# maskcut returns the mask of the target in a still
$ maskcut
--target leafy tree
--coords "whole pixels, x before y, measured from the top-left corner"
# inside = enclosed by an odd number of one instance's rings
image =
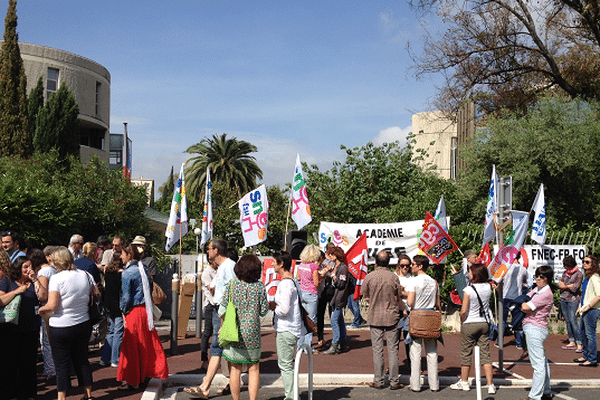
[[[37,83],[35,88],[31,90],[28,100],[28,112],[29,134],[32,139],[35,135],[35,130],[37,118],[37,115],[44,105],[44,91],[43,78],[41,75]]]
[[[304,167],[313,221],[305,230],[315,232],[320,221],[331,221],[349,223],[387,223],[420,219],[424,218],[426,211],[434,212],[441,195],[445,197],[447,208],[451,210],[456,201],[454,183],[438,177],[431,172],[421,170],[411,159],[413,153],[412,144],[402,148],[398,142],[386,143],[377,147],[370,142],[361,147],[351,149],[341,146],[346,152],[345,162],[335,162],[330,171],[322,172],[316,166]]]
[[[52,94],[37,115],[36,126],[34,140],[35,151],[45,153],[56,147],[59,156],[62,160],[69,155],[79,157],[80,138],[77,130],[79,110],[74,95],[63,81],[58,91]]]
[[[99,236],[121,234],[129,238],[139,235],[151,236],[144,213],[146,206],[146,197],[144,189],[133,185],[123,177],[120,170],[109,171],[106,164],[94,157],[85,167],[75,156],[67,158],[67,168],[61,166],[56,150],[46,154],[35,153],[30,159],[21,159],[15,156],[0,158],[0,219],[3,229],[14,229],[30,239],[33,246],[43,246],[51,244],[66,244],[73,233],[80,233],[88,240],[94,240]]]
[[[4,40],[1,47],[0,60],[0,156],[15,155],[22,157],[30,155],[32,151],[31,138],[28,133],[26,84],[27,83],[25,73],[18,43],[16,6],[17,0],[10,0],[5,21]]]
[[[166,181],[158,189],[161,194],[161,198],[155,202],[155,209],[163,213],[168,214],[170,211],[174,190],[174,181],[179,177],[174,177],[174,170],[172,165],[170,174]]]
[[[203,188],[206,177],[206,170],[209,166],[211,173],[211,182],[223,182],[234,188],[239,197],[255,187],[257,179],[262,179],[262,172],[251,153],[257,152],[257,147],[248,142],[237,140],[237,138],[228,139],[226,134],[219,135],[215,134],[210,138],[206,138],[189,148],[184,152],[198,155],[190,158],[187,162],[189,166],[186,174],[186,180],[188,187],[188,193],[197,200],[201,199],[198,195]]]
[[[488,119],[485,128],[479,130],[475,138],[465,150],[466,169],[460,171],[458,192],[465,211],[465,220],[482,223],[492,167],[494,163],[499,176],[513,175],[513,208],[529,211],[540,184],[544,183],[548,221],[551,226],[566,226],[570,224],[574,228],[580,228],[587,224],[600,222],[600,164],[594,156],[600,144],[600,108],[597,103],[554,96],[545,98],[530,108],[524,117],[514,113],[509,113]]]
[[[475,98],[483,109],[489,112],[507,108],[514,111],[524,112],[531,103],[548,91],[566,94],[572,98],[600,99],[600,7],[597,0],[544,0],[533,2],[522,0],[470,0],[464,1],[412,0],[412,5],[425,12],[435,10],[448,27],[441,37],[428,33],[423,54],[413,55],[417,76],[441,73],[447,79],[437,97],[437,107],[454,115],[465,98]]]

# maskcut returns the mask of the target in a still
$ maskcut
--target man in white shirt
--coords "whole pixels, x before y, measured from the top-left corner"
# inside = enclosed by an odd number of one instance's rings
[[[213,239],[209,244],[207,250],[207,254],[209,262],[215,262],[218,266],[216,276],[210,284],[209,289],[214,289],[213,302],[214,306],[213,317],[213,340],[210,349],[210,359],[205,377],[201,385],[197,387],[185,388],[184,391],[190,394],[203,398],[208,398],[210,386],[218,370],[221,359],[222,350],[219,346],[218,335],[221,325],[221,319],[218,314],[218,309],[223,300],[224,293],[231,280],[236,277],[234,270],[235,264],[232,260],[227,257],[227,252],[228,246],[227,241],[220,239]]]
[[[70,239],[68,249],[73,256],[74,260],[76,260],[82,257],[83,257],[82,251],[82,247],[84,243],[83,238],[82,236],[78,234],[74,234]]]

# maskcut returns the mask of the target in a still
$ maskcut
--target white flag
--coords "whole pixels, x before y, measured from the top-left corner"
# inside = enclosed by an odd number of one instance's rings
[[[498,178],[494,165],[493,167],[487,205],[485,219],[483,235],[483,239],[482,248],[485,244],[494,239],[496,232],[494,224],[494,213],[498,213]]]
[[[513,226],[513,230],[510,235],[505,241],[505,244],[512,245],[515,249],[520,250],[524,243],[527,234],[529,223],[529,213],[521,211],[510,210]]]
[[[299,154],[297,154],[293,183],[292,184],[292,218],[296,224],[299,230],[312,221],[312,220],[304,177],[301,162],[300,164]]]
[[[250,247],[258,244],[266,240],[267,236],[268,220],[268,203],[266,189],[264,184],[258,188],[248,193],[239,201],[240,217],[240,223],[244,239],[245,247]]]
[[[201,240],[200,247],[201,247],[211,239],[213,234],[213,223],[212,202],[211,189],[210,170],[207,166],[206,177],[206,183],[205,196],[204,207],[203,211]]]
[[[434,219],[443,227],[446,232],[448,232],[448,220],[447,222],[445,203],[443,195],[442,195],[440,199],[434,215]]]
[[[540,187],[538,191],[531,210],[535,212],[534,217],[532,230],[531,235],[531,239],[536,242],[540,245],[544,245],[546,238],[547,233],[546,228],[546,213],[545,206],[544,189],[543,184],[540,184]]]
[[[167,239],[165,247],[165,251],[169,251],[176,242],[181,238],[187,234],[188,230],[187,206],[184,173],[184,164],[182,164],[177,184],[173,196],[169,220],[165,235]]]

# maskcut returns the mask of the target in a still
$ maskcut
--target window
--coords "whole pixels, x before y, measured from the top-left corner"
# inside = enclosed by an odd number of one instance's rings
[[[109,164],[113,165],[117,165],[121,166],[122,164],[122,151],[111,151],[109,154]]]
[[[54,68],[48,68],[47,75],[48,75],[47,80],[47,94],[46,99],[48,99],[52,93],[54,93],[58,90],[59,74],[59,70]]]
[[[95,115],[98,116],[99,114],[100,93],[100,88],[101,84],[100,82],[96,82],[95,102]]]

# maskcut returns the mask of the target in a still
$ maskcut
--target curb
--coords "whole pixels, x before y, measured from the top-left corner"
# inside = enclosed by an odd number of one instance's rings
[[[203,374],[194,375],[190,374],[173,374],[166,380],[152,379],[140,399],[145,400],[175,399],[177,393],[181,387],[196,386],[201,382],[204,376]],[[314,387],[351,386],[366,386],[367,382],[373,382],[373,374],[326,374],[320,373],[313,375],[313,383]],[[562,380],[551,380],[552,388],[566,387],[571,388],[600,388],[600,379],[580,379]],[[498,378],[493,380],[494,384],[498,387],[526,388],[531,386],[531,379],[502,379]],[[284,388],[280,374],[261,374],[261,387],[278,388]],[[458,381],[458,377],[444,376],[438,376],[440,386],[448,386]],[[212,386],[218,387],[225,386],[228,382],[228,378],[219,373],[214,379]],[[301,387],[308,387],[307,373],[299,374],[299,382]],[[409,375],[401,375],[400,382],[409,385]],[[242,382],[247,385],[247,374],[242,374]],[[422,384],[427,386],[427,379],[421,376]],[[482,387],[486,385],[485,378],[482,378]],[[474,378],[470,378],[470,383],[473,388]]]

